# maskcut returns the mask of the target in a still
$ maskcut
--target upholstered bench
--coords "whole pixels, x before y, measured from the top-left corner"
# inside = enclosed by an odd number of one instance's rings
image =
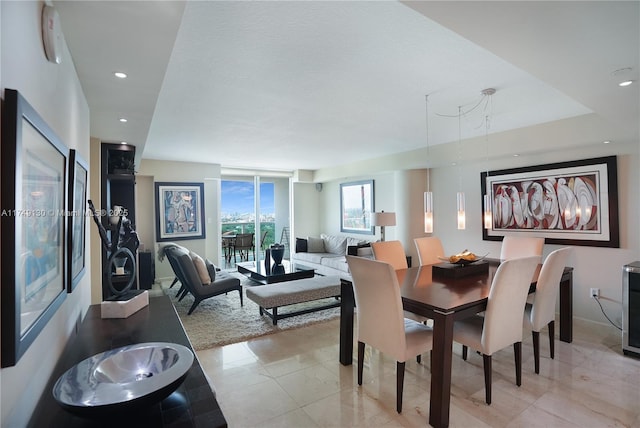
[[[288,281],[278,283],[252,287],[245,287],[247,297],[259,305],[259,310],[261,317],[264,313],[271,318],[275,326],[280,318],[281,319],[340,306],[340,301],[333,302],[304,309],[285,313],[278,313],[278,308],[285,306],[317,300],[325,298],[334,297],[338,298],[341,292],[340,287],[340,278],[336,276],[316,276],[311,278]],[[270,313],[267,309],[271,309]]]

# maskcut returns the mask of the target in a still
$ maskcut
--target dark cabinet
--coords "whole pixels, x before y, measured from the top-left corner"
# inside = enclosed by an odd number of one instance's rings
[[[101,221],[107,232],[107,236],[111,242],[118,239],[117,224],[113,224],[109,219],[114,213],[114,206],[124,207],[126,217],[130,220],[135,231],[136,218],[135,209],[135,172],[134,168],[135,146],[122,144],[104,143],[101,146],[101,204],[102,212]],[[110,268],[107,251],[103,249],[102,256],[103,288],[103,299],[110,297],[107,282]],[[116,281],[112,282],[114,287],[118,288],[118,278],[125,286],[129,278],[127,274],[122,277],[112,276]],[[136,278],[131,289],[138,288]],[[130,248],[135,257],[137,248]]]
[[[153,253],[149,251],[142,251],[138,253],[139,262],[138,264],[140,288],[150,290],[155,280],[155,274]]]

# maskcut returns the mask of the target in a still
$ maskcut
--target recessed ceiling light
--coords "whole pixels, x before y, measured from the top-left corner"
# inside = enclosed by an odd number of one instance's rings
[[[604,141],[603,140],[603,144],[608,144],[611,142],[608,140]]]
[[[122,145],[126,145],[129,144],[125,141],[122,141],[121,144]]]
[[[127,78],[127,74],[123,72],[114,72],[114,75],[119,78],[122,79],[123,79]]]
[[[633,80],[627,80],[622,82],[621,83],[620,81],[619,86],[624,87],[631,85],[633,82]]]
[[[513,157],[519,157],[519,154],[513,154]]]
[[[126,123],[127,121],[127,119],[125,118],[120,118],[119,121],[123,123]]]

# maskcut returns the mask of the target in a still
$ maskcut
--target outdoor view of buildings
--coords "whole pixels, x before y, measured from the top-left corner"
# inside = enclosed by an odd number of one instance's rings
[[[246,181],[236,181],[222,180],[221,185],[221,233],[255,233],[255,222],[254,183]],[[259,217],[261,225],[261,232],[267,232],[263,247],[267,247],[277,241],[275,234],[274,183],[260,183],[260,212]],[[259,238],[263,233],[257,233],[258,239],[256,246],[260,245]]]

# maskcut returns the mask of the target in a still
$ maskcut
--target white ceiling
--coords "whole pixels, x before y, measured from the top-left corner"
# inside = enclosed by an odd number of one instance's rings
[[[493,86],[491,133],[590,114],[600,116],[618,138],[637,142],[640,93],[638,82],[625,89],[616,85],[623,78],[638,79],[640,48],[640,1],[564,2],[456,2],[339,2],[105,1],[55,1],[65,36],[91,110],[91,134],[105,141],[127,141],[138,146],[138,158],[218,163],[223,166],[284,170],[324,168],[427,146],[425,94],[429,94],[429,145],[458,141],[458,106],[467,111],[481,101],[481,90]],[[485,134],[484,118],[489,112],[483,103],[461,120],[462,139]],[[119,81],[112,72],[125,71],[130,77]],[[629,67],[633,70],[615,74],[615,70]],[[129,122],[122,124],[117,118],[126,117]]]

